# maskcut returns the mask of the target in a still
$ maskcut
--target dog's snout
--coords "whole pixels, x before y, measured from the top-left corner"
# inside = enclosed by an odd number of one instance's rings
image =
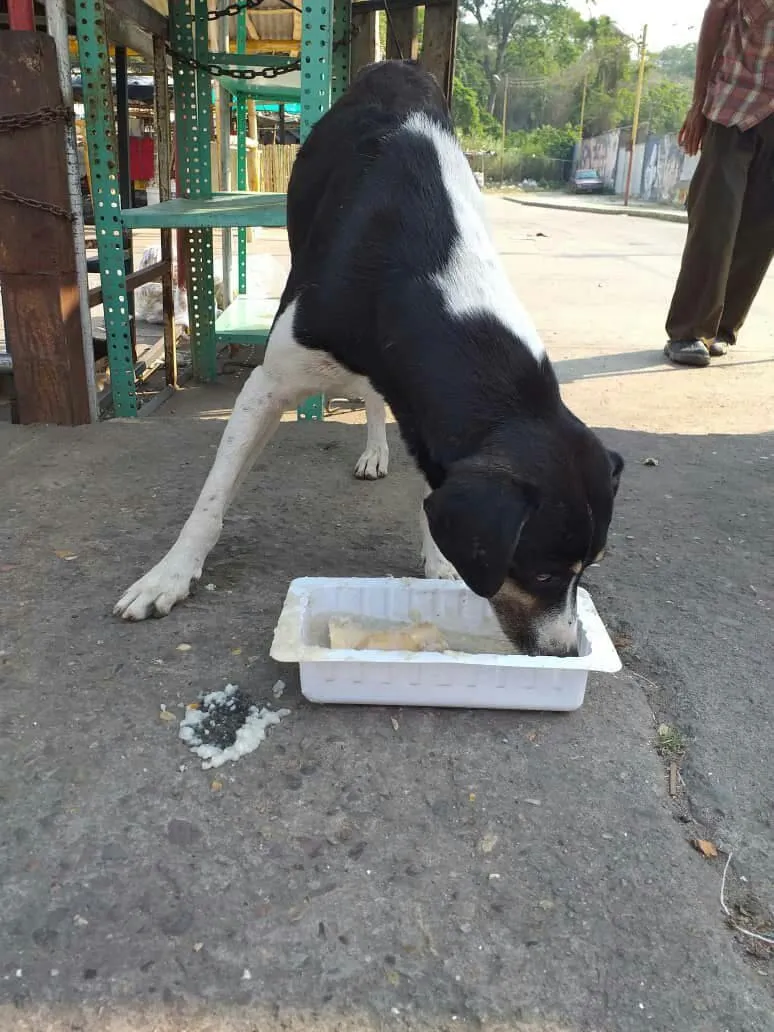
[[[523,590],[509,583],[492,601],[492,606],[502,629],[519,652],[527,655],[571,658],[579,656],[578,627],[577,615],[573,597],[568,596],[562,605],[550,611],[540,611],[538,601]]]

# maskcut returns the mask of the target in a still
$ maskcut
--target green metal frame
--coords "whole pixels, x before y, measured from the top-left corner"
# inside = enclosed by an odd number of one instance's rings
[[[75,0],[76,26],[81,67],[93,205],[100,269],[105,327],[114,411],[118,417],[134,416],[138,412],[126,278],[118,174],[117,141],[104,2],[100,0]]]
[[[237,150],[237,191],[247,191],[247,98],[242,91],[236,94]],[[240,296],[245,295],[247,290],[247,229],[240,227],[238,231],[238,292]],[[246,10],[241,10],[237,18],[237,54],[241,54],[246,48],[247,33],[246,18]]]
[[[217,355],[215,333],[215,298],[213,241],[211,230],[197,230],[188,234],[189,279],[188,290],[189,323],[191,334],[191,357],[194,376],[201,381],[213,381],[217,375]],[[212,88],[210,76],[198,69],[194,73],[195,78],[197,115],[195,124],[194,151],[188,197],[212,197],[211,142],[212,106]],[[207,0],[193,0],[193,15],[188,17],[195,57],[206,64],[209,57],[208,22],[207,17],[208,9]],[[174,5],[182,0],[173,0]]]
[[[350,74],[351,46],[349,42],[345,45],[339,45],[337,49],[332,50],[331,69],[331,103],[335,103],[344,93],[349,86]],[[351,0],[333,0],[333,37],[334,41],[350,40],[351,28]]]
[[[343,7],[349,8],[349,0],[306,0],[303,4],[301,54],[301,143],[305,141],[316,122],[329,110],[332,100],[332,85],[333,29],[337,11],[340,19]],[[297,410],[297,419],[302,420],[324,420],[324,395],[309,397]]]
[[[245,192],[217,192],[206,198],[174,198],[168,201],[139,208],[127,209],[122,212],[122,219],[125,226],[134,229],[165,228],[188,229],[210,229],[231,227],[284,227],[286,223],[286,197],[284,193],[268,194],[253,194]]]
[[[177,198],[144,208],[120,211],[117,149],[104,0],[75,0],[91,174],[114,405],[117,416],[137,415],[137,403],[129,321],[123,243],[123,228],[156,227],[184,229],[193,374],[198,380],[213,380],[217,372],[217,343],[237,340],[246,319],[255,317],[250,339],[254,344],[266,340],[270,323],[265,306],[246,302],[246,226],[285,226],[285,196],[247,194],[247,99],[251,96],[278,102],[301,100],[301,141],[348,85],[350,52],[349,44],[333,50],[333,41],[349,38],[351,0],[303,0],[300,88],[264,85],[223,77],[223,85],[234,96],[237,118],[237,193],[213,194],[210,157],[212,88],[209,74],[185,63],[186,57],[211,64],[208,39],[207,0],[169,0],[170,44],[185,60],[174,61],[175,121]],[[239,295],[242,303],[216,328],[212,228],[238,228]],[[246,54],[246,16],[243,11],[237,18],[237,54],[221,55],[227,67],[283,65],[287,58]],[[323,419],[324,399],[320,396],[311,398],[298,409],[298,419]]]

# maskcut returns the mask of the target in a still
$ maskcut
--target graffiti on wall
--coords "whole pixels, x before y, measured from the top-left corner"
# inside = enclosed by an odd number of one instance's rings
[[[646,141],[640,197],[649,202],[683,204],[696,162],[687,158],[677,141],[677,134],[670,134],[660,137],[651,137]]]
[[[599,174],[606,186],[613,187],[615,182],[616,165],[618,158],[620,135],[620,130],[613,130],[598,136],[584,139],[582,143],[579,163],[578,167],[582,169],[594,169]]]
[[[631,187],[631,196],[656,204],[684,205],[692,176],[698,162],[698,157],[687,157],[678,144],[676,133],[657,137],[649,137],[644,144],[640,143],[635,149]],[[622,193],[629,156],[625,148],[619,150],[620,134],[617,130],[583,140],[577,168],[594,168],[608,186]]]

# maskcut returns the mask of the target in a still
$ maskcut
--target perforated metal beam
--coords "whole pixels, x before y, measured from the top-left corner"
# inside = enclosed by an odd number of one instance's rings
[[[134,416],[138,412],[129,318],[128,293],[126,285],[118,173],[118,157],[104,0],[76,0],[76,25],[82,74],[83,96],[95,223],[103,297],[103,304],[114,411],[117,416]]]
[[[332,47],[331,68],[331,103],[335,103],[344,93],[349,86],[351,51],[350,41],[351,27],[351,0],[333,0],[333,41],[348,41],[344,44]]]
[[[190,68],[182,62],[175,62],[174,73],[176,116],[178,184],[182,196],[190,198],[211,197],[210,117],[211,86],[208,74]],[[217,371],[212,231],[208,229],[187,230],[186,263],[188,275],[188,309],[193,373],[197,379],[207,381],[215,378]],[[183,55],[207,61],[208,45],[206,0],[195,0],[193,15],[189,10],[187,0],[170,0],[170,28],[173,48]]]
[[[241,92],[236,95],[237,151],[237,191],[247,191],[247,96]],[[238,292],[241,297],[247,293],[247,228],[239,227],[238,232]],[[242,54],[246,50],[247,36],[246,12],[242,10],[237,17],[237,53]]]
[[[302,144],[314,125],[331,106],[332,66],[332,48],[334,17],[334,7],[338,9],[344,4],[349,5],[349,0],[305,0],[303,5],[301,53],[301,138]],[[322,420],[324,416],[324,396],[319,395],[310,398],[297,408],[298,420]]]

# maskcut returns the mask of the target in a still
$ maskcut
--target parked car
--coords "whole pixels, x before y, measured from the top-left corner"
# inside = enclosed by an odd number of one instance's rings
[[[602,192],[604,188],[603,180],[597,171],[593,169],[583,169],[576,171],[572,179],[572,187],[575,193],[585,193]]]

